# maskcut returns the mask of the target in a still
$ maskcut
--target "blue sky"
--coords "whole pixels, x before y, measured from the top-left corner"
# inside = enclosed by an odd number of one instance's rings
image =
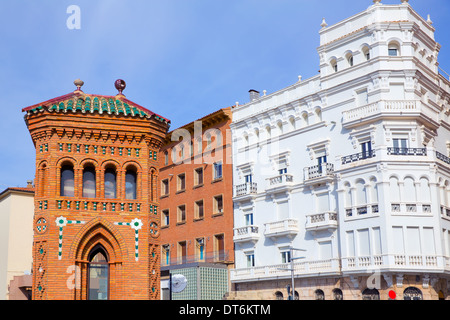
[[[85,83],[83,90],[87,93],[115,95],[114,81],[119,78],[124,79],[127,84],[124,94],[131,100],[172,120],[172,130],[220,108],[247,102],[249,89],[266,90],[268,94],[295,83],[299,74],[305,79],[317,74],[319,67],[318,51],[320,24],[323,17],[331,25],[364,10],[372,4],[372,0],[124,0],[19,0],[9,1],[1,0],[0,15],[0,93],[0,191],[9,186],[25,186],[27,180],[35,178],[34,147],[23,119],[21,108],[74,91],[73,81],[80,77]],[[450,37],[449,32],[450,0],[411,0],[410,4],[423,18],[430,14],[436,31],[435,38],[442,46],[439,58],[440,66],[450,74]],[[70,5],[78,5],[81,11],[81,30],[69,30],[65,22],[71,15],[65,12]],[[383,4],[398,4],[401,0],[382,0]]]

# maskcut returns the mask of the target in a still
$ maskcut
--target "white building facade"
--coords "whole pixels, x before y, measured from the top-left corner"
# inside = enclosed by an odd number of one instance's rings
[[[439,72],[438,55],[441,46],[435,41],[432,22],[419,16],[406,0],[399,0],[399,4],[389,5],[376,1],[366,10],[332,26],[322,22],[318,52],[320,59],[320,74],[269,95],[251,91],[251,102],[233,107],[233,156],[235,269],[231,271],[232,292],[229,298],[242,299],[287,299],[287,286],[295,286],[295,298],[304,299],[436,299],[445,299],[450,293],[450,80]]]

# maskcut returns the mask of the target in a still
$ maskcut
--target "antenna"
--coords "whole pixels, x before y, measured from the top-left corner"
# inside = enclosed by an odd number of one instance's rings
[[[181,274],[176,274],[171,276],[171,291],[177,293],[181,292],[186,288],[187,284],[187,280],[185,276]]]

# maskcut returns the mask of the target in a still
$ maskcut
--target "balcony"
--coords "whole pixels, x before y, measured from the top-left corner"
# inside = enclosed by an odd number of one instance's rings
[[[264,235],[267,237],[272,238],[283,237],[285,236],[290,238],[294,238],[298,234],[299,230],[298,225],[298,221],[295,219],[287,219],[279,221],[264,224],[265,228]]]
[[[346,156],[345,156],[341,158],[342,164],[343,165],[367,159],[375,158],[376,154],[375,150],[370,150],[368,151],[359,153]]]
[[[307,220],[305,228],[307,231],[311,231],[316,232],[314,231],[328,230],[332,231],[338,227],[338,216],[336,212],[332,211],[316,214],[306,215]]]
[[[450,157],[448,157],[441,153],[437,151],[436,152],[436,158],[440,160],[449,165],[450,165]]]
[[[353,257],[346,257],[342,258],[342,272],[365,272],[376,269],[378,270],[382,269],[396,271],[411,272],[423,270],[437,272],[441,272],[449,267],[446,263],[446,257],[436,255],[414,254],[416,255],[400,254],[382,254],[378,255],[374,255]]]
[[[348,129],[352,128],[387,117],[392,118],[419,118],[431,124],[437,128],[439,125],[439,115],[437,111],[418,100],[380,100],[380,101],[362,106],[349,110],[343,112],[343,124],[344,128]]]
[[[240,185],[236,185],[235,188],[235,196],[237,197],[249,195],[253,195],[257,193],[257,183],[251,182],[253,183],[245,183]]]
[[[334,180],[334,165],[330,163],[323,163],[320,165],[318,165],[310,167],[304,168],[304,176],[305,184],[311,184],[318,183],[329,182]]]
[[[427,156],[427,149],[425,148],[406,148],[392,147],[388,147],[387,150],[387,154],[389,155],[393,155],[412,156]]]
[[[228,263],[234,259],[230,255],[228,250],[221,250],[219,251],[211,252],[207,252],[202,254],[190,255],[186,255],[178,257],[161,257],[161,267],[166,267],[170,266],[187,264],[196,263]]]
[[[260,236],[259,234],[259,230],[258,226],[253,225],[249,225],[244,227],[234,228],[234,233],[233,240],[235,243],[246,242],[252,242],[254,243],[258,241]]]
[[[241,282],[258,280],[285,279],[290,279],[291,275],[291,271],[285,270],[291,268],[291,263],[283,264],[271,265],[247,268],[235,269],[230,269],[230,277],[232,282]],[[339,259],[327,259],[325,260],[304,261],[294,262],[294,275],[296,278],[303,277],[308,277],[322,275],[320,276],[329,275],[340,275],[340,270]]]
[[[292,175],[290,174],[282,174],[267,179],[268,183],[266,188],[266,192],[273,193],[280,192],[284,192],[290,190],[293,184],[294,179]]]
[[[340,276],[343,274],[372,274],[375,269],[381,272],[389,271],[396,272],[425,272],[442,273],[450,270],[450,257],[436,255],[418,254],[378,254],[374,255],[345,257],[341,259],[336,258],[321,260],[298,260],[293,263],[294,275],[295,278],[322,276]],[[281,264],[231,269],[230,274],[231,282],[236,283],[250,281],[278,279],[291,279],[291,263],[286,264]]]

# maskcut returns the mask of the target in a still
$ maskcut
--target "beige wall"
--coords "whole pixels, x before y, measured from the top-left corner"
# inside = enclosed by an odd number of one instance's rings
[[[32,262],[33,226],[34,204],[34,193],[7,190],[0,198],[0,300],[9,299],[8,286],[13,277],[22,275],[26,272],[31,272]]]

